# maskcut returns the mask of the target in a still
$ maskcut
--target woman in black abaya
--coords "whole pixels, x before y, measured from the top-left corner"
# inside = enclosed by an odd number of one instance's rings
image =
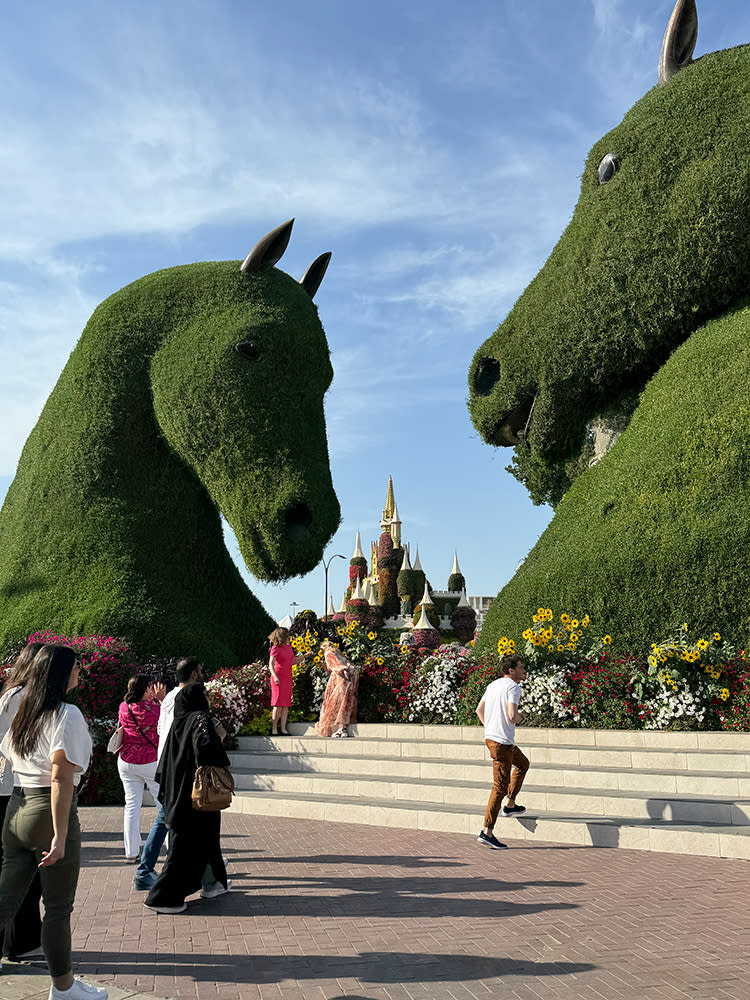
[[[202,683],[189,683],[180,690],[175,700],[174,720],[159,761],[156,777],[159,787],[159,800],[163,805],[166,824],[169,829],[169,851],[165,865],[146,898],[145,905],[160,913],[179,913],[186,908],[185,897],[200,890],[203,898],[212,898],[226,892],[229,886],[220,847],[221,812],[201,813],[192,808],[191,795],[196,767],[206,765],[227,767],[230,763],[212,722],[204,689]]]

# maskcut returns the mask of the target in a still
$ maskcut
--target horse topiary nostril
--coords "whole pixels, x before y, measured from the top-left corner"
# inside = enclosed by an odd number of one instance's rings
[[[489,396],[500,379],[500,364],[495,358],[481,358],[478,362],[473,375],[472,382],[473,391],[479,396]]]
[[[289,506],[284,514],[284,535],[291,542],[303,542],[309,539],[313,520],[312,513],[306,503],[300,502]]]

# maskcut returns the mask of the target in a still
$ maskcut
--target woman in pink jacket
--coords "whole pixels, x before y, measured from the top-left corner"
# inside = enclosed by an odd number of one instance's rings
[[[157,802],[158,788],[155,778],[157,763],[158,734],[157,729],[161,705],[167,691],[163,684],[154,684],[146,674],[140,674],[130,678],[125,698],[119,707],[118,720],[123,729],[123,740],[118,759],[118,771],[125,791],[124,828],[125,857],[127,862],[138,862],[141,848],[140,815],[144,791],[147,786],[153,798]]]

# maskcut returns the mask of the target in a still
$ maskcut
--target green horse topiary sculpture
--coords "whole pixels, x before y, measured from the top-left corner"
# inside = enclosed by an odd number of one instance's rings
[[[695,0],[678,0],[669,23],[661,55],[659,81],[591,151],[583,175],[580,198],[571,221],[552,254],[495,334],[480,348],[470,368],[470,408],[476,428],[493,445],[516,446],[514,473],[525,482],[535,500],[556,504],[554,520],[491,608],[480,642],[487,649],[503,633],[518,638],[537,606],[551,604],[580,616],[587,612],[624,647],[643,651],[685,619],[698,631],[718,630],[744,642],[750,635],[750,594],[747,553],[750,549],[750,186],[750,45],[691,59],[698,31]],[[604,458],[603,440],[616,441]]]
[[[262,239],[242,264],[232,261],[193,264],[152,273],[115,293],[95,310],[26,444],[0,516],[0,649],[9,649],[37,629],[49,626],[64,634],[102,632],[127,636],[143,653],[196,654],[210,667],[247,662],[259,653],[273,621],[245,585],[224,544],[220,512],[234,529],[245,564],[259,579],[278,580],[313,569],[341,517],[330,474],[322,399],[333,377],[325,335],[313,301],[331,255],[320,256],[298,282],[274,266],[287,248],[292,220]]]

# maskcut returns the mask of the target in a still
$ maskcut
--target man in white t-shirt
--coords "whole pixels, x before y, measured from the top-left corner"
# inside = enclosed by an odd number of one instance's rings
[[[506,804],[502,809],[502,816],[522,815],[526,808],[516,804],[516,797],[522,786],[525,775],[529,767],[529,760],[515,744],[515,729],[521,718],[518,708],[521,694],[520,683],[527,677],[523,661],[513,653],[500,659],[500,668],[503,676],[489,684],[476,709],[476,713],[484,727],[485,742],[493,761],[493,784],[484,819],[484,825],[477,839],[479,843],[496,850],[507,849],[506,845],[495,838],[493,830],[507,792]]]

